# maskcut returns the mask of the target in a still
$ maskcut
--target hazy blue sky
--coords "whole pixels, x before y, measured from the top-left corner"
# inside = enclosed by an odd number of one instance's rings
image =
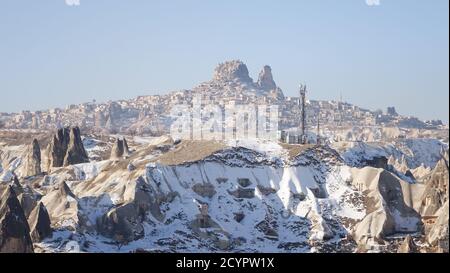
[[[365,0],[294,0],[290,1],[236,0],[219,1],[169,0],[80,0],[80,6],[68,6],[64,0],[0,0],[0,112],[42,109],[93,100],[104,101],[190,88],[203,81],[209,80],[217,63],[231,59],[241,59],[246,63],[254,80],[264,64],[271,64],[275,80],[287,95],[296,95],[298,83],[307,82],[310,99],[338,99],[341,92],[345,101],[372,109],[396,105],[398,113],[414,115],[424,119],[442,119],[448,122],[449,108],[449,71],[448,0],[381,0],[379,6],[368,6]]]

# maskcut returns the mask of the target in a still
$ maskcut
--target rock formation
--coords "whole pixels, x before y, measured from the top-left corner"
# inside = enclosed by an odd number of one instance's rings
[[[31,188],[30,188],[26,185],[22,186],[19,181],[16,175],[10,184],[10,185],[14,191],[18,199],[26,217],[28,217],[31,212],[35,207],[37,203],[36,200],[35,196]]]
[[[366,168],[354,170],[353,185],[360,190],[367,192],[366,203],[368,207],[367,214],[363,220],[356,225],[353,230],[353,237],[358,244],[370,247],[371,243],[383,240],[388,236],[398,232],[415,232],[421,229],[421,225],[420,216],[414,209],[407,205],[405,201],[410,196],[405,196],[403,192],[408,192],[408,183],[401,180],[386,170],[369,167],[364,167]]]
[[[41,152],[40,147],[38,141],[34,139],[27,152],[26,161],[25,163],[26,167],[25,172],[26,176],[33,176],[41,174]]]
[[[33,209],[36,207],[37,203],[36,199],[31,189],[27,187],[23,189],[23,191],[19,194],[18,195],[18,199],[24,211],[25,216],[28,217]]]
[[[414,253],[418,252],[418,248],[416,244],[415,244],[411,235],[407,235],[404,241],[403,241],[399,247],[397,252],[400,253]]]
[[[80,133],[80,129],[77,127],[73,127],[71,128],[64,128],[58,129],[57,133],[53,137],[53,138],[48,147],[48,158],[47,169],[49,170],[53,167],[60,167],[69,165],[89,162],[89,159],[82,143]]]
[[[128,183],[127,187],[125,190],[123,198],[124,202],[119,206],[111,209],[102,216],[97,219],[97,228],[100,233],[119,242],[129,242],[144,237],[144,230],[142,222],[145,218],[145,215],[149,210],[156,219],[163,220],[159,209],[159,205],[155,199],[151,194],[151,190],[148,184],[143,177],[139,177],[134,183]]]
[[[115,133],[117,131],[116,129],[116,125],[113,117],[110,113],[108,117],[108,118],[105,124],[105,128],[107,132],[111,133]]]
[[[0,253],[33,253],[33,247],[30,235],[30,231],[28,223],[22,208],[12,187],[5,185],[0,185]]]
[[[446,202],[439,210],[436,214],[437,218],[435,223],[430,230],[426,235],[426,239],[429,244],[434,247],[439,247],[444,252],[449,252],[449,201],[447,200]]]
[[[229,61],[218,65],[214,72],[213,80],[226,82],[233,81],[239,81],[245,83],[253,83],[252,77],[251,79],[246,65],[242,61],[236,60],[232,60],[234,61]]]
[[[52,233],[50,217],[43,203],[39,201],[39,203],[34,209],[28,218],[30,229],[30,234],[33,242],[41,242],[44,238],[51,237]]]
[[[269,91],[274,90],[277,88],[275,81],[273,79],[271,68],[271,67],[267,65],[263,67],[263,68],[259,75],[259,77],[257,83],[257,84],[259,88],[265,91]]]
[[[125,157],[127,157],[129,154],[129,150],[127,142],[125,138],[121,139],[122,138],[117,138],[117,139],[111,150],[111,154],[110,158],[113,159],[119,159]]]
[[[100,233],[108,237],[110,237],[119,242],[127,242],[135,240],[144,237],[144,229],[137,211],[136,207],[134,203],[128,203],[115,208],[114,208],[101,217],[98,221],[97,226]]]
[[[418,210],[421,215],[426,216],[431,216],[435,214],[442,206],[448,199],[449,185],[449,174],[447,166],[446,159],[442,158],[435,167],[429,175],[423,178],[422,182],[426,185],[421,198],[422,201]]]
[[[79,211],[78,206],[78,202],[75,196],[65,182],[58,185],[51,191],[44,196],[41,201],[45,206],[49,215],[51,222],[52,227],[68,226],[74,229],[77,224],[79,220],[78,213]]]
[[[50,143],[47,149],[48,151],[48,157],[47,155],[48,160],[47,169],[49,170],[53,167],[62,167],[64,163],[64,158],[66,153],[70,135],[69,134],[69,128],[60,128],[56,133]]]
[[[80,130],[78,127],[74,127],[70,129],[70,134],[68,146],[66,154],[64,158],[64,166],[66,166],[76,164],[89,162],[89,159],[87,153],[84,148],[83,143],[81,139]]]

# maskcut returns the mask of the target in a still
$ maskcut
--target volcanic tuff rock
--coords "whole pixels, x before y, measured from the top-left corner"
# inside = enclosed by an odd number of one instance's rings
[[[10,185],[14,191],[21,205],[23,210],[26,217],[28,217],[37,204],[35,195],[32,189],[27,185],[22,186],[20,183],[18,178],[14,175],[13,181],[10,184]]]
[[[40,147],[38,141],[34,139],[27,152],[26,163],[26,168],[25,172],[27,176],[33,176],[41,174],[41,152]]]
[[[107,212],[101,217],[97,219],[97,228],[100,233],[119,242],[129,242],[143,237],[144,233],[143,222],[146,216],[146,212],[150,211],[156,219],[162,219],[160,216],[159,206],[151,194],[152,190],[143,177],[139,177],[130,187],[125,190],[124,197],[125,203],[113,208]]]
[[[127,242],[131,241],[136,240],[144,236],[144,229],[137,209],[134,203],[128,203],[112,209],[101,217],[98,221],[97,225],[100,233],[108,237],[110,237],[119,242]]]
[[[39,201],[39,203],[33,210],[28,218],[30,228],[30,232],[33,242],[38,242],[42,240],[47,237],[51,237],[52,233],[50,217],[43,203]]]
[[[447,200],[446,202],[439,210],[436,214],[438,217],[435,223],[426,236],[427,242],[432,246],[439,246],[442,244],[443,251],[448,252],[449,250],[449,201]]]
[[[12,187],[5,185],[0,185],[0,252],[13,253],[33,253],[33,247],[29,232],[30,232],[29,226],[22,208]]]
[[[70,128],[62,128],[57,131],[53,138],[48,147],[48,157],[47,169],[49,170],[53,167],[60,167],[69,165],[89,162],[88,157],[81,140],[80,131],[79,127],[74,127]]]
[[[422,195],[421,199],[422,201],[418,210],[421,215],[430,216],[434,215],[442,206],[448,199],[449,191],[449,174],[447,164],[447,160],[444,158],[442,158],[435,167],[430,174],[423,179],[423,183],[425,184],[425,189]]]
[[[129,154],[129,148],[126,140],[124,137],[123,139],[117,138],[117,139],[112,149],[110,158],[113,159],[117,159],[128,156]]]
[[[75,195],[73,194],[68,185],[64,181],[58,185],[51,191],[44,196],[41,201],[47,209],[48,213],[50,217],[52,227],[68,226],[74,229],[77,224],[79,220],[78,213],[79,211],[78,202]]]
[[[70,131],[69,143],[68,144],[67,152],[64,158],[64,166],[66,166],[76,164],[89,162],[89,159],[87,154],[84,148],[83,143],[81,139],[80,130],[78,127],[73,127]]]
[[[62,167],[64,163],[65,154],[66,154],[70,135],[69,134],[69,128],[62,128],[58,129],[52,140],[49,144],[47,149],[48,153],[47,159],[48,158],[47,168],[48,172],[52,167]]]
[[[248,69],[246,65],[241,61],[237,60],[232,60],[234,61],[230,61],[223,63],[219,64],[216,68],[214,72],[213,80],[218,81],[222,81],[226,82],[231,81],[238,81],[246,83],[253,83],[252,77],[250,78]]]
[[[407,236],[400,246],[397,252],[400,253],[414,253],[418,252],[418,248],[416,244],[415,244],[411,235],[407,235]]]
[[[258,87],[262,89],[263,90],[268,91],[275,90],[277,87],[272,75],[271,68],[270,66],[266,65],[265,65],[259,75],[259,77],[257,83]]]
[[[405,182],[386,170],[368,167],[358,170],[354,170],[353,185],[360,190],[367,192],[366,204],[368,207],[368,213],[361,222],[356,225],[353,231],[353,236],[358,244],[363,245],[369,245],[373,242],[383,240],[388,236],[398,232],[417,232],[421,227],[420,215],[412,208],[407,205],[405,201],[411,197],[405,196],[404,192],[409,192],[409,183]]]

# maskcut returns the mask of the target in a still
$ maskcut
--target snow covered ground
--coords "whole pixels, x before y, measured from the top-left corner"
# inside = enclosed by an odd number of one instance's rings
[[[147,164],[143,177],[151,189],[160,196],[175,196],[169,201],[163,201],[160,205],[163,218],[159,219],[151,213],[147,213],[144,223],[144,237],[126,244],[120,244],[93,231],[83,232],[69,232],[62,230],[55,233],[53,237],[39,244],[40,248],[46,251],[66,251],[72,245],[76,245],[75,250],[93,252],[128,252],[140,248],[148,250],[187,252],[222,251],[231,252],[309,252],[321,251],[315,244],[313,248],[311,242],[325,243],[336,249],[342,246],[349,231],[343,223],[349,219],[360,220],[365,214],[362,202],[347,202],[351,198],[361,195],[348,185],[349,169],[345,166],[332,166],[327,163],[309,162],[305,158],[293,165],[284,161],[285,152],[277,143],[260,143],[250,142],[229,143],[232,149],[217,152],[197,162],[173,166],[156,163]],[[95,225],[96,220],[117,204],[124,201],[114,193],[121,184],[120,177],[126,175],[127,170],[120,170],[98,185],[101,189],[88,194],[84,193],[78,197],[79,213],[85,216],[91,224]],[[95,183],[95,178],[109,161],[81,164],[73,166],[77,178],[80,182],[70,182],[75,191],[84,183]],[[208,228],[195,227],[196,219],[200,213],[199,204],[208,204],[208,212],[212,225]],[[212,185],[213,190],[211,194],[205,194],[197,188]],[[249,182],[247,186],[239,184],[243,179]],[[329,166],[316,166],[321,164]]]

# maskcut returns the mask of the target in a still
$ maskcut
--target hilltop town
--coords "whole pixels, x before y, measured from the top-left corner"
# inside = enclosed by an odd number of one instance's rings
[[[274,80],[270,66],[263,67],[256,81],[251,78],[246,65],[242,61],[235,60],[219,64],[215,69],[211,80],[200,84],[194,88],[172,92],[165,95],[147,95],[128,100],[111,101],[104,103],[88,102],[76,105],[69,105],[63,109],[57,108],[39,111],[23,111],[19,113],[0,113],[0,127],[7,129],[25,129],[50,130],[67,126],[79,126],[84,131],[160,136],[169,132],[171,122],[170,111],[174,105],[192,103],[193,97],[198,95],[204,105],[218,105],[224,107],[228,105],[244,105],[252,103],[258,105],[277,105],[280,111],[279,130],[291,130],[299,127],[301,122],[300,115],[300,97],[293,97],[285,96]],[[416,133],[425,130],[447,131],[449,127],[439,120],[422,121],[415,117],[399,115],[394,107],[387,107],[386,111],[365,109],[343,101],[324,101],[307,99],[305,104],[306,124],[309,131],[315,132],[318,122],[322,128],[321,135],[336,135],[336,131],[347,130],[356,127],[361,129],[368,128],[372,131],[377,128],[404,128],[402,132],[398,132],[396,137],[403,137],[412,131]]]

